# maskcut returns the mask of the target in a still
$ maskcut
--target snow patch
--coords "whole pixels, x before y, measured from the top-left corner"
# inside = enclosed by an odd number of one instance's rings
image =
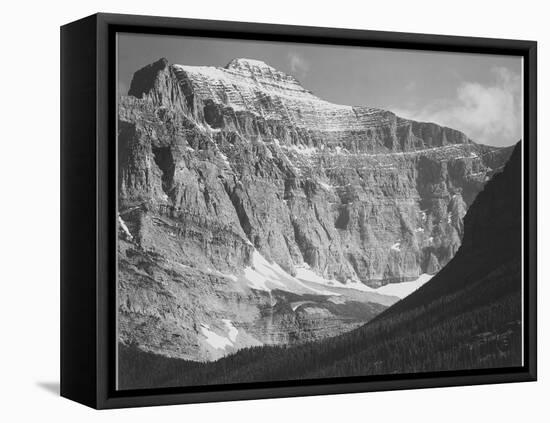
[[[229,167],[230,167],[230,164],[228,159],[227,156],[220,151],[219,150],[219,154],[225,164]]]
[[[280,289],[289,292],[295,292],[298,288],[319,295],[335,295],[332,292],[313,288],[306,285],[298,279],[289,274],[276,263],[269,263],[259,252],[255,250],[252,257],[252,266],[244,268],[244,275],[250,288],[269,292],[273,289]]]
[[[276,264],[270,263],[256,250],[253,254],[253,266],[245,268],[245,276],[251,288],[269,292],[273,289],[280,289],[291,292],[296,290],[296,284],[319,295],[330,296],[327,300],[335,304],[342,304],[347,300],[340,298],[342,294],[325,290],[317,290],[304,283],[314,284],[335,289],[348,289],[402,298],[410,294],[431,279],[432,275],[424,274],[414,281],[389,284],[379,288],[372,288],[355,279],[347,279],[345,283],[332,279],[327,279],[314,272],[307,263],[296,268],[296,276],[292,277]],[[308,301],[298,301],[290,304],[293,311]]]
[[[392,283],[382,286],[375,291],[380,294],[394,296],[401,298],[403,298],[409,295],[415,291],[431,279],[433,275],[425,274],[421,274],[415,281],[396,283]]]
[[[289,147],[288,148],[293,150],[300,154],[305,155],[307,156],[312,155],[317,153],[317,149],[314,147],[309,147],[301,145],[293,145]]]
[[[119,214],[118,218],[118,222],[123,231],[127,236],[130,240],[133,240],[133,237],[130,232],[127,226],[121,216]]]
[[[233,325],[231,320],[227,319],[222,319],[225,325],[228,330],[228,335],[229,339],[233,342],[235,342],[238,334],[238,329]]]
[[[368,286],[357,280],[348,279],[345,284],[344,287],[351,289],[353,289],[364,292],[376,292],[376,290]]]
[[[249,287],[258,290],[266,291],[267,292],[271,292],[271,289],[267,287],[266,278],[254,269],[251,267],[247,267],[244,271],[245,277],[249,283]]]
[[[209,329],[209,326],[205,324],[201,324],[201,330],[202,334],[206,337],[206,342],[216,349],[224,349],[228,347],[233,345],[231,341],[227,338],[223,336],[217,334]]]
[[[270,292],[271,290],[267,285],[268,280],[273,284],[279,287],[285,287],[285,283],[281,280],[287,276],[286,272],[280,268],[277,264],[271,264],[257,251],[253,252],[252,262],[253,266],[245,268],[245,278],[250,282],[250,286],[256,289],[262,290]]]
[[[317,283],[330,286],[334,286],[340,283],[334,280],[328,280],[318,275],[313,271],[312,271],[306,262],[303,266],[297,267],[296,272],[296,278],[304,281]]]
[[[401,251],[400,244],[400,242],[396,242],[398,243],[394,243],[390,248],[390,250],[397,251]]]
[[[236,282],[238,279],[238,277],[236,275],[232,274],[228,274],[220,272],[218,273],[223,277],[231,280]]]
[[[215,128],[211,127],[207,122],[206,125],[206,126],[210,132],[220,132],[222,131],[221,128]]]
[[[304,265],[296,268],[296,278],[306,282],[314,283],[334,288],[353,289],[364,292],[372,292],[375,290],[367,286],[360,282],[360,281],[349,279],[344,283],[338,281],[334,279],[326,279],[321,276],[317,275],[313,270],[311,270],[308,264],[304,262]]]

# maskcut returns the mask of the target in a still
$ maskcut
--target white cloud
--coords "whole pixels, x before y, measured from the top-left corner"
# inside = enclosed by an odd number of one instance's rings
[[[308,73],[309,69],[309,64],[302,56],[295,52],[288,52],[288,59],[290,68],[293,74],[297,76],[304,77]]]
[[[505,68],[498,67],[491,69],[495,79],[489,84],[482,84],[475,82],[462,82],[456,90],[456,98],[449,100],[440,100],[418,110],[394,108],[390,109],[400,116],[416,120],[433,122],[462,131],[475,141],[493,145],[509,145],[518,141],[521,137],[522,104],[521,93],[521,76]]]

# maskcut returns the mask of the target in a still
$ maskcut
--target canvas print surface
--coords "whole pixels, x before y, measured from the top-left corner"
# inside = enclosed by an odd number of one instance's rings
[[[117,289],[117,388],[121,390],[493,368],[522,366],[522,59],[502,56],[131,34],[117,35],[118,76],[117,171],[118,194]]]

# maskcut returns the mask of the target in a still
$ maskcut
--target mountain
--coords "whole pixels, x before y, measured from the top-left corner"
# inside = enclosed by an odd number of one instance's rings
[[[280,346],[250,348],[212,363],[199,363],[167,358],[125,346],[119,347],[123,365],[120,382],[122,389],[147,386],[181,386],[368,375],[520,366],[522,362],[522,302],[521,239],[522,235],[521,148],[519,142],[504,171],[493,178],[478,196],[469,210],[464,221],[464,241],[456,255],[443,270],[415,292],[397,303],[360,328],[333,338],[292,347]]]
[[[214,360],[245,347],[278,344],[297,344],[334,336],[361,326],[442,269],[459,249],[464,229],[463,216],[487,181],[502,168],[512,150],[478,145],[461,132],[433,124],[402,119],[391,112],[374,108],[337,105],[320,99],[300,85],[295,78],[256,60],[236,59],[223,68],[176,65],[162,59],[135,72],[128,94],[118,100],[118,155],[119,223],[118,270],[119,340],[124,345],[137,345],[141,350],[189,360]]]

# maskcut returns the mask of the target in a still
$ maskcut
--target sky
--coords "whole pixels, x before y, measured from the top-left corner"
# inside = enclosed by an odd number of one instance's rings
[[[510,146],[522,138],[522,57],[408,50],[240,40],[140,34],[118,34],[118,92],[126,95],[133,73],[137,70],[163,57],[171,63],[187,65],[223,67],[234,58],[260,59],[273,67],[296,77],[304,87],[322,99],[339,104],[369,106],[390,110],[400,116],[416,120],[433,122],[462,131],[474,141],[488,145]]]

